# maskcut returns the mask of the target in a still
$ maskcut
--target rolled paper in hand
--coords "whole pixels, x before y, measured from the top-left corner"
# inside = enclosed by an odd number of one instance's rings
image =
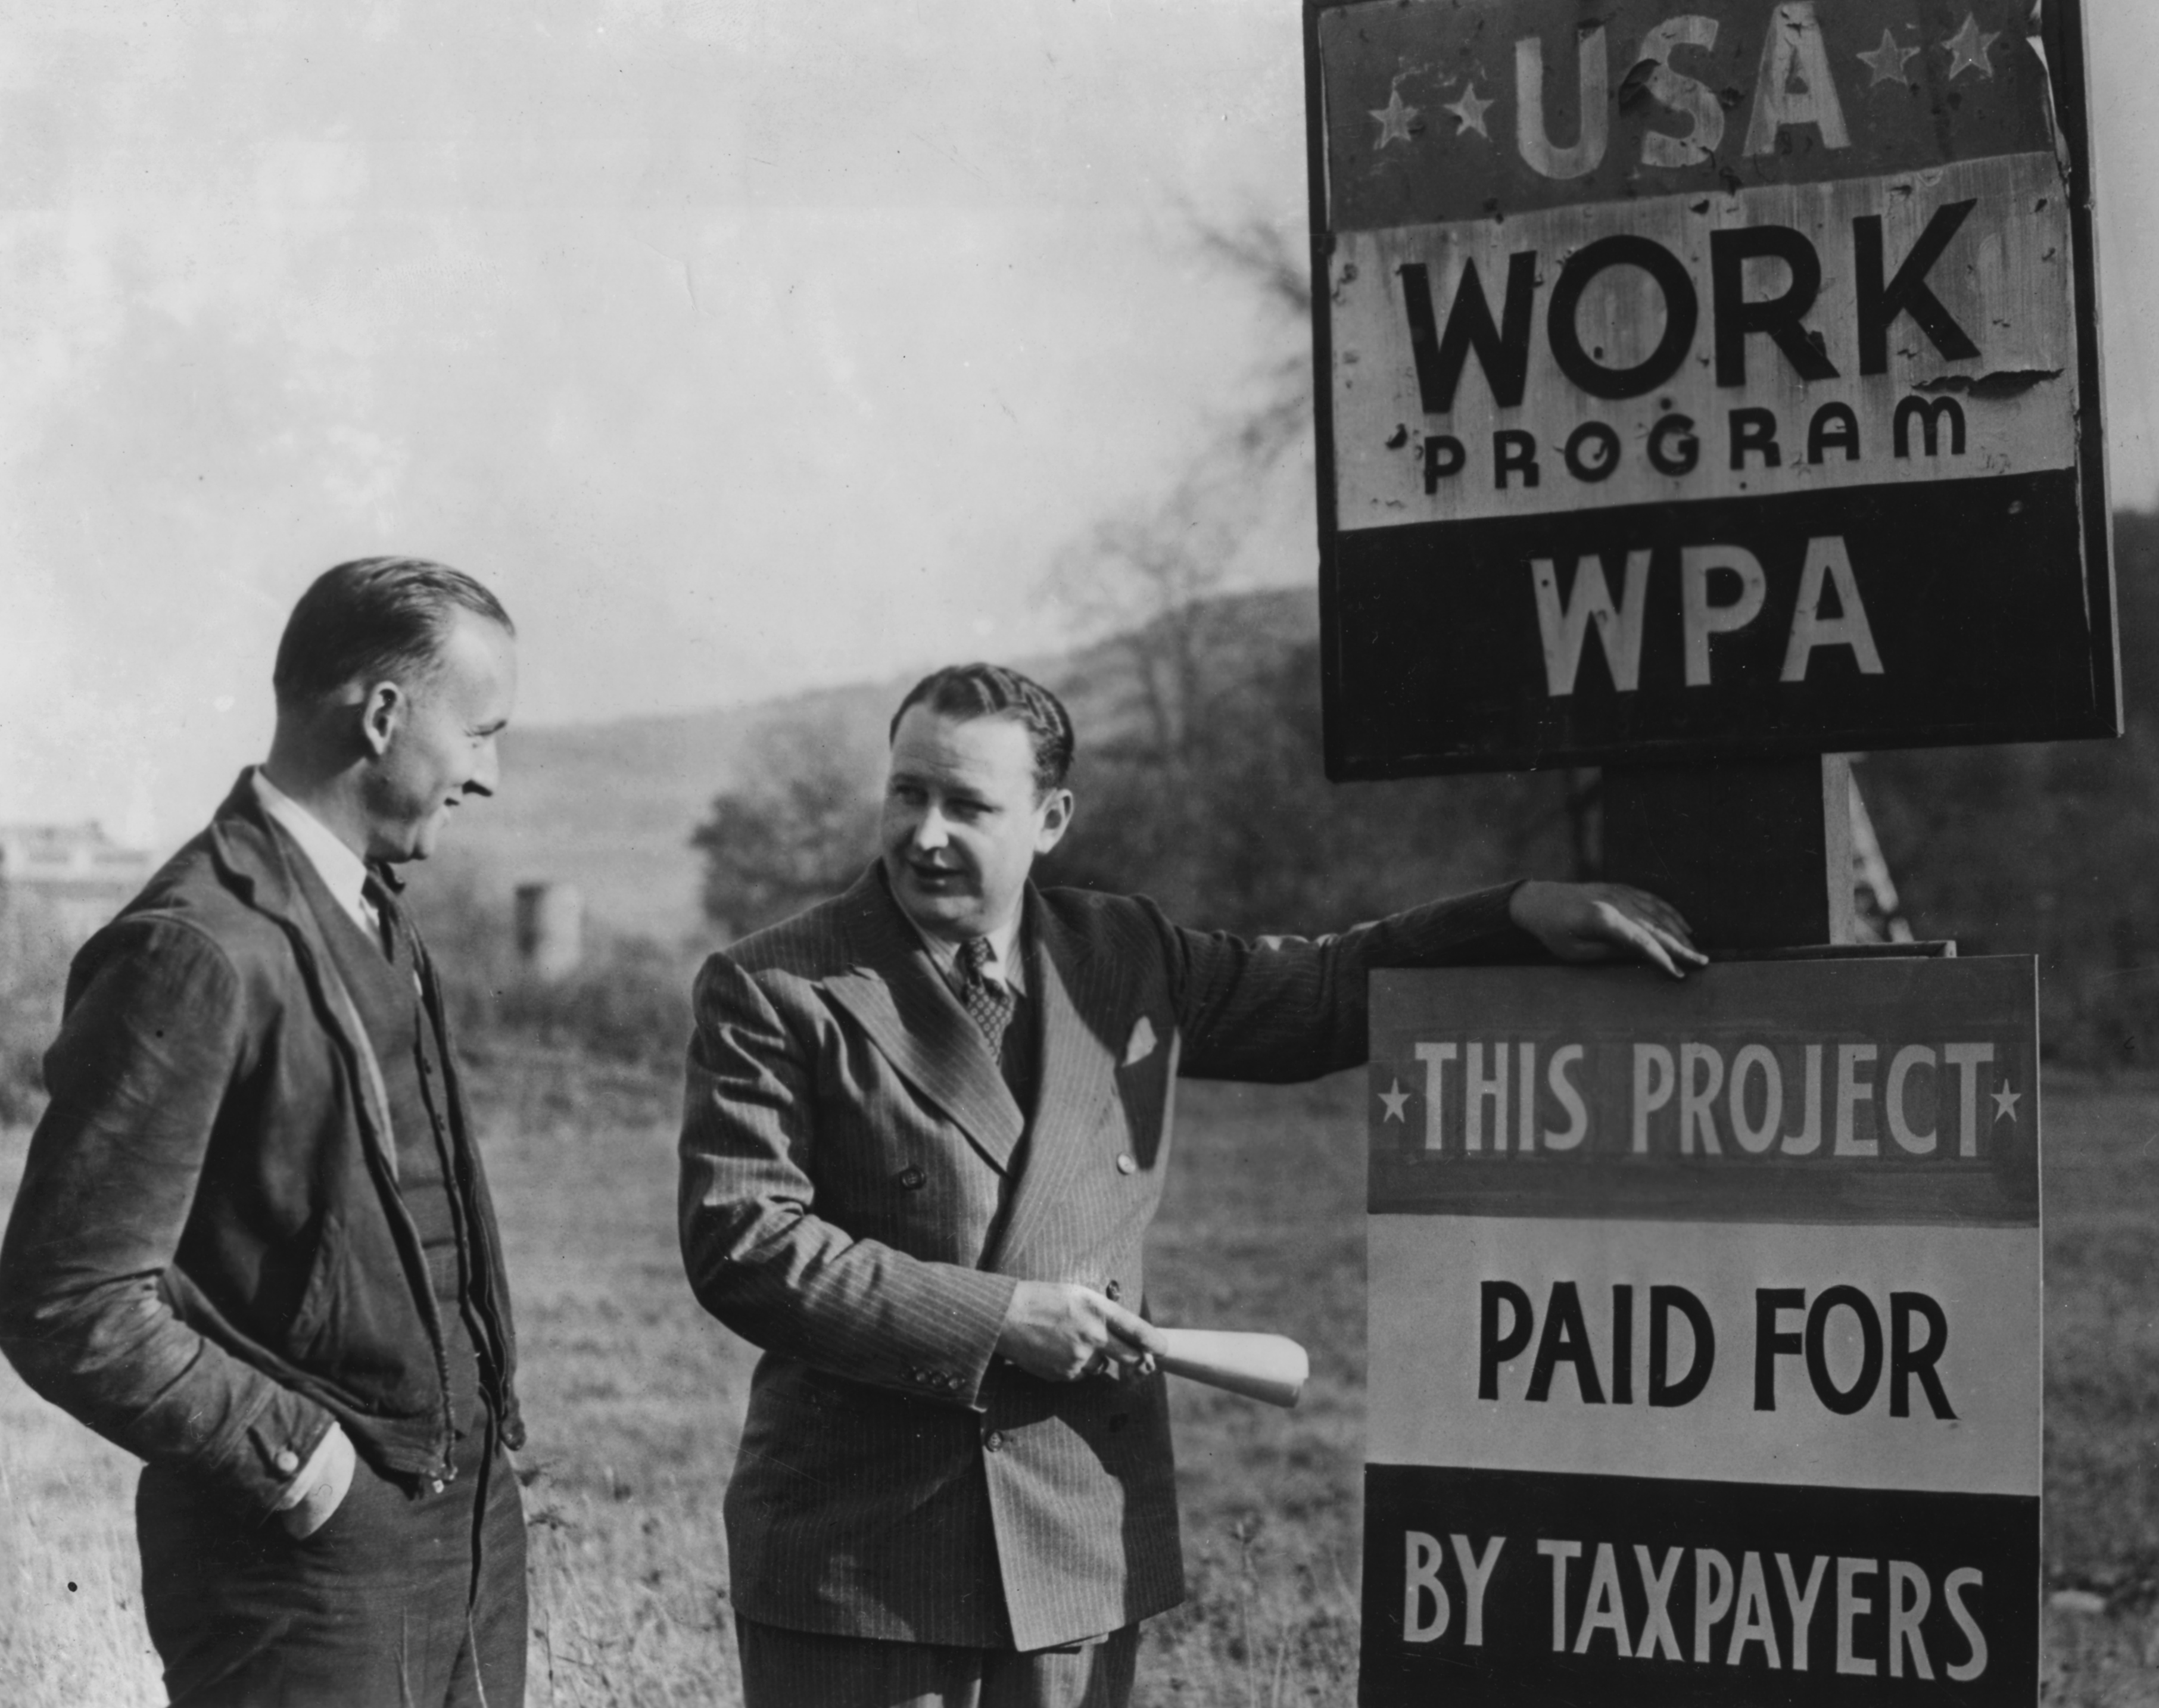
[[[1157,1357],[1157,1364],[1166,1371],[1286,1409],[1296,1405],[1310,1369],[1306,1350],[1293,1340],[1277,1334],[1163,1328],[1158,1331],[1168,1343],[1168,1352]]]

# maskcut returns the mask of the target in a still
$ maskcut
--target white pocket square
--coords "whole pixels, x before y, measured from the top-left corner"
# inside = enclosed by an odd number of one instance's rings
[[[1149,1018],[1143,1014],[1136,1022],[1131,1033],[1122,1061],[1122,1065],[1130,1066],[1142,1060],[1153,1053],[1157,1046],[1157,1037]]]

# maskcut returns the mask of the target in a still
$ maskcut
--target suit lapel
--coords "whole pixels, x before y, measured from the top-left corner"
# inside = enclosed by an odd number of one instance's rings
[[[291,872],[290,861],[307,857],[262,811],[247,771],[244,771],[210,825],[210,853],[225,882],[244,901],[279,924],[293,943],[301,974],[318,992],[326,1032],[346,1053],[357,1071],[360,1124],[370,1152],[394,1186],[400,1170],[385,1083],[369,1034],[336,965],[312,905]]]
[[[880,871],[874,866],[848,894],[847,928],[859,964],[823,981],[827,994],[847,1010],[896,1069],[955,1122],[985,1158],[1002,1173],[1007,1170],[1024,1127],[1023,1117],[976,1023],[940,977],[920,941],[889,896]]]
[[[1108,1163],[1095,1146],[1095,1119],[1115,1087],[1116,1021],[1122,1010],[1123,970],[1107,957],[1089,955],[1083,943],[1063,928],[1030,885],[1028,893],[1031,990],[1040,1004],[1041,1046],[1036,1101],[1023,1168],[1016,1184],[1003,1228],[984,1258],[984,1267],[999,1268],[1025,1250],[1047,1219],[1054,1219],[1070,1193],[1083,1188],[1087,1172]]]

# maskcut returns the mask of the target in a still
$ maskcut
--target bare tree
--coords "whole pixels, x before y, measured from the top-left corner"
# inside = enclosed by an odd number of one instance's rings
[[[1598,774],[1571,770],[1562,779],[1493,778],[1339,792],[1319,779],[1316,648],[1299,646],[1288,660],[1250,625],[1261,619],[1252,602],[1228,599],[1235,562],[1266,514],[1253,498],[1308,441],[1312,411],[1311,256],[1297,236],[1256,218],[1227,225],[1193,215],[1191,243],[1261,307],[1264,336],[1256,345],[1241,406],[1216,422],[1157,498],[1105,520],[1058,556],[1049,585],[1082,634],[1101,641],[1112,666],[1090,681],[1111,702],[1097,711],[1112,774],[1089,782],[1096,800],[1105,780],[1113,812],[1084,821],[1074,858],[1093,877],[1140,872],[1162,893],[1204,896],[1212,908],[1230,904],[1230,890],[1270,907],[1332,892],[1377,899],[1390,892],[1382,868],[1411,883],[1437,877],[1447,857],[1432,846],[1401,862],[1385,851],[1442,832],[1447,848],[1473,864],[1480,848],[1593,875],[1599,860]]]
[[[1285,236],[1279,227],[1255,218],[1228,228],[1195,220],[1197,246],[1251,289],[1273,313],[1274,324],[1283,337],[1282,347],[1261,365],[1264,387],[1261,403],[1233,426],[1230,439],[1245,466],[1269,467],[1300,440],[1312,420],[1310,329],[1312,302],[1309,256]]]
[[[1309,344],[1310,284],[1304,256],[1276,226],[1255,218],[1226,227],[1194,217],[1194,247],[1247,287],[1268,313],[1273,343],[1255,355],[1257,402],[1217,423],[1159,498],[1105,520],[1062,551],[1052,564],[1048,588],[1084,636],[1108,642],[1124,663],[1124,706],[1112,709],[1113,725],[1128,731],[1124,739],[1176,779],[1191,762],[1194,736],[1222,689],[1214,665],[1235,646],[1217,597],[1225,590],[1235,557],[1254,525],[1251,496],[1302,437],[1310,418]]]

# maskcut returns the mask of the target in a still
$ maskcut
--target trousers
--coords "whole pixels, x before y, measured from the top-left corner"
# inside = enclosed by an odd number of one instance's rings
[[[489,1408],[481,1405],[481,1426],[469,1429],[456,1447],[457,1477],[417,1493],[360,1462],[344,1500],[313,1535],[294,1540],[275,1518],[260,1521],[230,1511],[229,1498],[165,1467],[148,1466],[138,1485],[136,1510],[146,1618],[173,1704],[187,1708],[520,1708],[524,1698],[527,1617],[525,1532],[520,1488]]]
[[[746,1708],[1126,1708],[1132,1692],[1140,1627],[1130,1624],[1091,1643],[1032,1653],[886,1641],[794,1631],[736,1617]]]

